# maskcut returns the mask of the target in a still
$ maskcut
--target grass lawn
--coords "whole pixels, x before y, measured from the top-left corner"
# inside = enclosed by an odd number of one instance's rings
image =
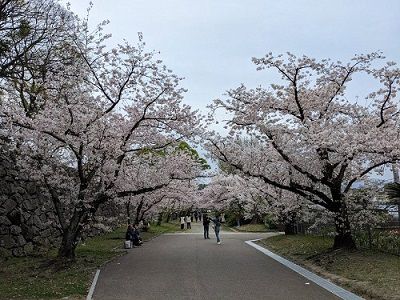
[[[239,227],[235,227],[234,229],[242,232],[266,232],[271,231],[263,224],[247,224]]]
[[[333,245],[333,239],[326,237],[309,236],[297,235],[291,236],[279,235],[257,242],[261,245],[264,246],[272,251],[300,264],[367,299],[400,299],[400,257],[394,255],[378,252],[362,250],[352,251],[339,250],[333,251],[329,248]]]
[[[87,240],[85,244],[79,245],[76,251],[76,261],[71,263],[61,263],[55,259],[56,253],[55,251],[44,257],[29,257],[0,259],[0,299],[60,299],[66,297],[69,299],[85,299],[96,269],[114,257],[124,254],[126,251],[122,249],[126,228],[124,227],[104,235],[95,237]],[[160,226],[151,226],[148,232],[143,232],[142,236],[145,241],[163,233],[176,231],[179,227],[175,224],[163,224]]]

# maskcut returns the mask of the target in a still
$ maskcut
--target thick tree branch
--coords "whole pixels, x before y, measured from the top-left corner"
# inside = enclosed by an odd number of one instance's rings
[[[129,190],[117,192],[117,197],[135,196],[143,194],[150,192],[152,192],[165,187],[169,185],[170,184],[170,180],[169,182],[156,185],[152,187],[141,188],[136,190]]]
[[[376,168],[386,164],[396,162],[393,160],[386,160],[371,166],[366,169],[357,176],[350,180],[348,184],[346,186],[344,190],[344,193],[348,192],[350,189],[353,183],[355,182]]]
[[[393,85],[396,78],[392,79],[388,79],[389,83],[388,84],[388,92],[385,97],[380,109],[380,122],[377,126],[377,128],[381,127],[385,122],[384,115],[385,107],[388,101],[389,101],[392,94]]]
[[[332,202],[330,198],[323,193],[313,188],[298,184],[292,182],[288,185],[283,184],[275,180],[273,180],[261,174],[254,174],[248,170],[244,170],[243,167],[230,161],[222,150],[217,144],[212,141],[210,141],[218,151],[222,157],[221,156],[221,160],[227,163],[231,166],[240,171],[244,174],[250,177],[254,177],[262,179],[266,183],[278,188],[292,192],[301,196],[317,204],[321,205],[325,207]],[[310,196],[308,193],[310,193],[318,197],[321,201]]]

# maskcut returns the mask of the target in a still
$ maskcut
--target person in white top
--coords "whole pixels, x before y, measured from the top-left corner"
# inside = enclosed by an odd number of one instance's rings
[[[182,230],[183,230],[185,225],[185,218],[186,217],[182,216],[180,217],[181,229]]]
[[[187,229],[191,229],[191,219],[190,215],[187,215],[186,217]]]

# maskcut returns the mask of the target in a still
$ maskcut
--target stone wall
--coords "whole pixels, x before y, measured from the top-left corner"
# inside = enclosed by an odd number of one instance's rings
[[[53,213],[52,204],[39,186],[35,182],[29,181],[29,178],[21,178],[21,175],[16,168],[12,158],[1,155],[0,158],[0,255],[5,255],[22,256],[36,252],[42,252],[58,244],[60,233],[56,219]]]
[[[50,249],[59,246],[61,239],[61,235],[60,226],[54,212],[54,208],[52,202],[47,194],[45,189],[35,182],[31,181],[18,171],[13,160],[10,155],[6,155],[0,151],[0,256],[23,256],[45,252]],[[114,203],[107,203],[101,207],[89,226],[86,226],[82,236],[83,239],[109,231],[123,223],[125,218],[123,207]]]

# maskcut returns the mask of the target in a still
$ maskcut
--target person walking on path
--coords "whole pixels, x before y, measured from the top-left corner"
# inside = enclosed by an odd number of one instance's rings
[[[219,233],[220,233],[221,223],[221,218],[218,216],[211,220],[213,221],[214,225],[213,225],[217,240],[217,244],[220,245],[221,243]]]
[[[182,216],[180,217],[181,229],[182,230],[183,230],[185,226],[185,218],[186,217]]]
[[[187,215],[186,217],[187,229],[191,229],[191,219],[190,215]]]
[[[210,221],[207,215],[206,214],[203,216],[203,220],[204,234],[204,239],[209,239],[209,227]]]

